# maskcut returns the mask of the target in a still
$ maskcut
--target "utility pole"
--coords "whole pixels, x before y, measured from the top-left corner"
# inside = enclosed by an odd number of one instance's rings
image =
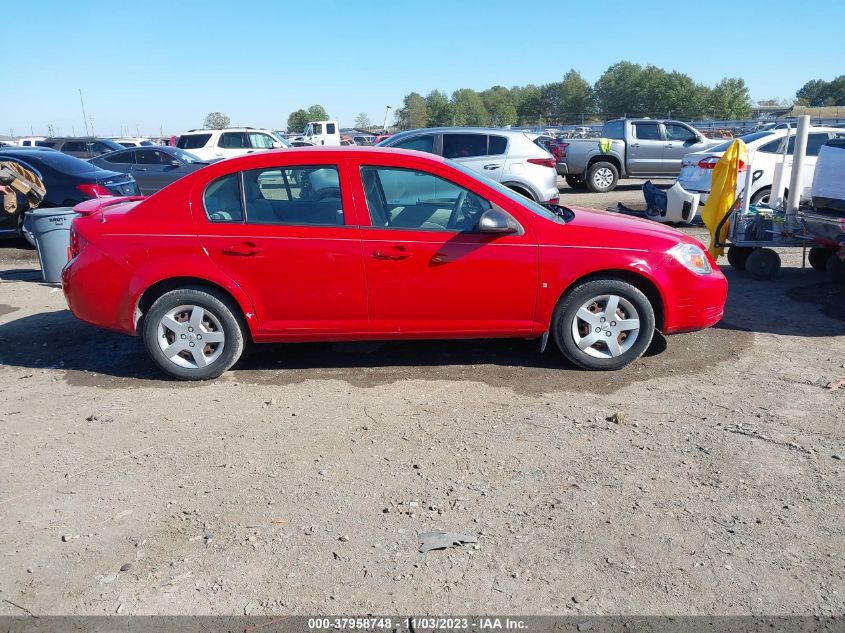
[[[83,97],[82,92],[80,87],[79,92],[80,99],[82,110],[83,116],[83,120],[85,124],[86,134],[86,136],[89,136],[88,129],[87,116],[85,110]]]
[[[92,115],[89,117],[90,121],[91,136],[95,136],[93,120],[93,116]]]
[[[383,127],[384,132],[387,133],[387,120],[389,111],[391,108],[391,106],[386,106]]]

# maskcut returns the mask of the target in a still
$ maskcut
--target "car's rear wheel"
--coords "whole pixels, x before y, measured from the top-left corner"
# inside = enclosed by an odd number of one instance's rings
[[[155,301],[145,316],[143,324],[143,338],[147,352],[158,367],[168,374],[182,380],[205,380],[218,377],[233,365],[241,356],[244,345],[244,331],[237,316],[238,308],[224,295],[205,288],[189,287],[174,290],[164,294]]]
[[[821,246],[811,247],[808,253],[808,262],[813,269],[820,272],[825,272],[828,259],[831,254],[835,252],[835,249],[833,249]]]
[[[573,189],[582,190],[587,187],[586,183],[582,177],[573,175],[568,175],[564,177],[568,186]]]
[[[598,279],[579,285],[568,293],[557,306],[553,317],[552,326],[556,344],[566,358],[579,367],[591,370],[619,370],[640,357],[647,349],[654,335],[655,325],[654,309],[646,296],[632,284],[618,279]]]
[[[757,205],[768,204],[770,200],[771,194],[771,187],[766,187],[759,190],[753,194],[750,200],[750,205]]]
[[[610,191],[614,189],[618,181],[619,176],[617,168],[612,163],[603,161],[593,163],[588,169],[586,183],[589,190],[596,193],[602,193]]]

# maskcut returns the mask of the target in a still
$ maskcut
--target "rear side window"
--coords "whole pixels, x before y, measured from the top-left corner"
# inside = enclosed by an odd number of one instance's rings
[[[611,121],[605,124],[602,129],[602,136],[606,138],[621,140],[624,140],[624,121]]]
[[[211,137],[211,134],[193,134],[189,135],[184,135],[180,136],[177,142],[177,147],[184,149],[196,149],[205,147]]]
[[[175,158],[164,152],[156,150],[138,150],[135,152],[136,156],[136,161],[138,164],[159,165],[170,165]]]
[[[660,140],[660,135],[658,125],[657,123],[643,122],[638,122],[633,125],[635,138],[643,140]]]
[[[56,143],[55,141],[36,141],[35,144],[37,146],[53,148],[55,147]]]
[[[207,218],[212,222],[243,222],[243,214],[239,178],[239,174],[235,173],[221,177],[209,184],[204,193],[204,205]]]
[[[443,156],[446,158],[465,158],[470,157],[483,156],[487,154],[487,135],[481,134],[447,134],[443,134]]]
[[[816,157],[818,156],[822,146],[830,139],[827,133],[818,133],[816,134],[809,134],[808,138],[806,154],[808,156],[812,156]],[[791,148],[794,148],[794,144]]]
[[[84,152],[88,151],[87,143],[79,141],[66,141],[62,147],[62,151],[67,152]]]
[[[434,135],[422,135],[398,143],[392,146],[397,148],[420,151],[430,153],[434,153]]]
[[[227,132],[222,134],[218,142],[218,146],[222,148],[228,148],[237,149],[248,148],[250,147],[249,143],[248,136],[245,132]]]
[[[328,123],[326,126],[327,134],[335,134],[336,132],[336,127],[334,123]]]
[[[261,224],[320,226],[343,226],[344,220],[337,166],[304,166],[300,167],[268,168],[242,172],[247,222]]]
[[[115,164],[130,164],[133,162],[132,151],[128,151],[126,152],[116,152],[112,154],[105,155],[103,158],[104,161]]]
[[[490,155],[498,155],[506,153],[508,142],[506,137],[500,136],[494,136],[489,136],[488,153]]]

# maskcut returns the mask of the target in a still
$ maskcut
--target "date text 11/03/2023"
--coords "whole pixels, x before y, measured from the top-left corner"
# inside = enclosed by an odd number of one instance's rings
[[[523,619],[504,617],[449,617],[420,616],[404,618],[376,617],[342,617],[308,618],[308,629],[312,631],[349,630],[367,630],[382,631],[402,629],[412,632],[427,631],[470,630],[523,630],[528,627]]]

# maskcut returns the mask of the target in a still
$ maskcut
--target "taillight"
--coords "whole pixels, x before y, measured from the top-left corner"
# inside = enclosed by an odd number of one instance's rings
[[[715,156],[711,156],[705,158],[698,162],[698,167],[702,169],[714,169],[720,158]],[[746,171],[747,167],[746,163],[740,159],[738,162],[738,170],[740,173]]]
[[[528,158],[527,162],[534,164],[551,168],[555,169],[556,165],[555,158],[551,157],[549,158]]]
[[[83,193],[88,199],[112,196],[114,195],[110,190],[103,186],[95,183],[85,183],[76,186],[76,189]]]
[[[559,158],[561,159],[565,158],[567,154],[567,150],[569,143],[559,143],[557,146],[559,153]]]
[[[84,249],[88,242],[84,237],[80,235],[74,226],[72,224],[70,232],[70,238],[68,250],[68,261],[76,257]]]
[[[558,205],[560,201],[560,200],[559,196],[557,196],[552,198],[547,201],[547,204],[554,205]]]

